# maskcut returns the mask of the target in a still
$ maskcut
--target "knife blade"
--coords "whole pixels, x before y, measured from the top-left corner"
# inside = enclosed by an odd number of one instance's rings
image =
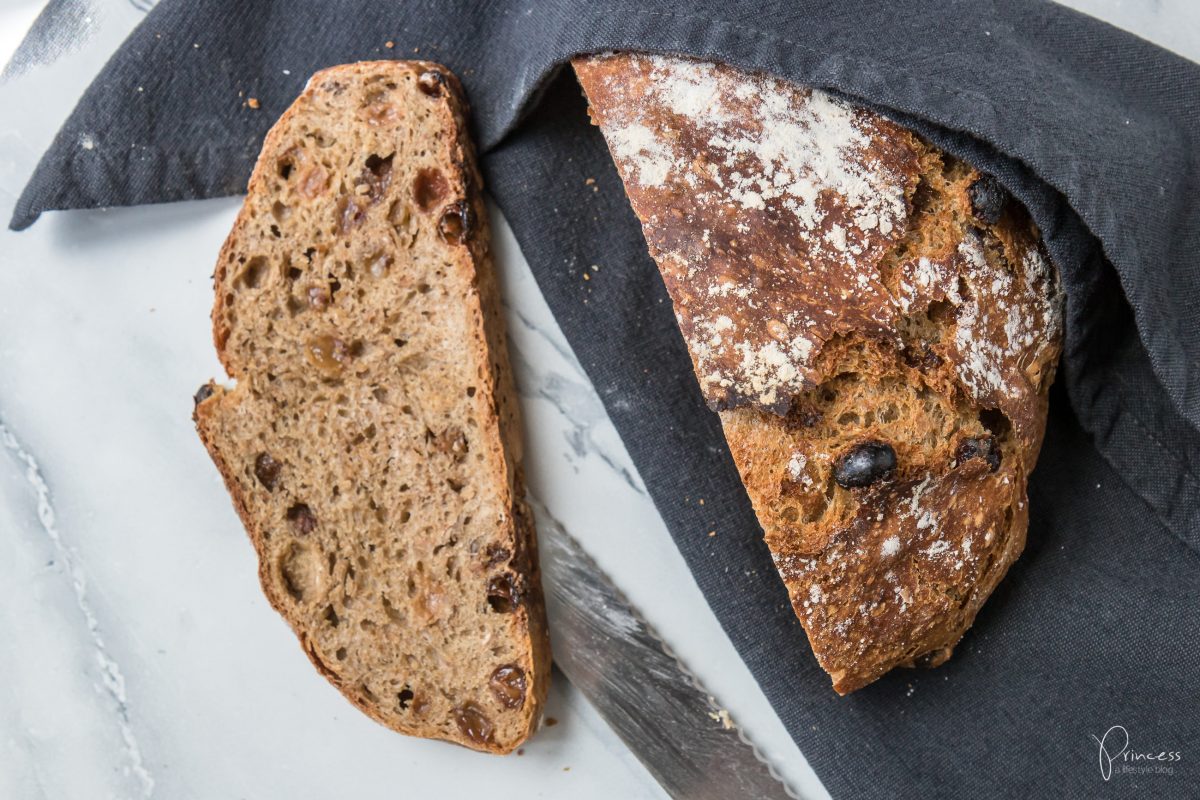
[[[797,798],[737,726],[622,595],[579,544],[537,499],[530,498],[536,516],[548,617],[554,649],[554,661],[674,800],[781,800]]]

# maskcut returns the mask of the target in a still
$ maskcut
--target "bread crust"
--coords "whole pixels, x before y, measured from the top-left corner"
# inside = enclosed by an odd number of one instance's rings
[[[439,738],[485,752],[506,753],[516,748],[538,726],[550,679],[550,653],[537,557],[536,535],[525,499],[520,423],[491,255],[487,210],[466,120],[467,103],[457,78],[442,65],[425,61],[344,64],[318,72],[268,134],[249,182],[248,199],[221,251],[214,276],[213,338],[221,363],[239,386],[228,390],[210,382],[198,398],[193,416],[201,439],[222,476],[259,558],[259,580],[269,601],[292,628],[313,665],[355,705],[378,722],[406,734]],[[523,704],[515,712],[500,705],[501,712],[520,718],[482,736],[467,736],[463,723],[416,719],[417,707],[406,716],[372,699],[371,690],[348,684],[340,670],[332,667],[314,638],[314,626],[281,581],[277,564],[280,552],[278,522],[264,517],[263,489],[247,478],[247,467],[230,459],[245,456],[226,430],[245,402],[243,383],[262,383],[262,368],[242,343],[234,347],[235,333],[242,320],[237,293],[248,242],[261,235],[257,201],[277,194],[279,164],[295,150],[293,140],[313,107],[345,91],[357,91],[371,81],[393,92],[346,125],[392,126],[398,117],[427,115],[420,124],[451,136],[396,145],[395,157],[407,158],[406,145],[437,165],[436,187],[424,189],[447,210],[460,198],[452,220],[465,229],[438,257],[449,285],[460,287],[464,329],[447,334],[464,336],[463,360],[479,365],[465,401],[474,421],[469,432],[472,451],[486,460],[477,470],[487,476],[494,506],[502,509],[491,533],[489,546],[504,556],[470,568],[487,572],[500,568],[506,594],[517,600],[504,614],[506,636],[516,647],[524,677]],[[409,187],[386,185],[363,214],[408,215],[406,204],[419,203],[422,189],[413,182],[415,201],[402,197]],[[406,689],[404,704],[436,703]],[[450,602],[464,607],[484,600],[480,597],[456,597]],[[388,265],[399,264],[402,254],[384,249]],[[488,687],[480,686],[475,708],[486,705]],[[359,235],[352,225],[339,233],[347,242]],[[486,641],[479,642],[479,661],[489,660]],[[412,83],[429,82],[413,102]],[[320,306],[336,304],[332,288]],[[405,565],[391,564],[383,567],[398,575]]]
[[[1061,290],[1032,221],[1015,200],[987,210],[972,206],[971,189],[987,178],[888,119],[835,96],[767,76],[693,59],[624,53],[582,57],[573,62],[593,119],[604,134],[670,296],[706,402],[715,410],[789,596],[819,661],[841,694],[862,687],[897,665],[941,664],[1023,547],[1027,525],[1026,478],[1034,466],[1044,430],[1048,390],[1061,348]],[[894,455],[895,468],[840,483],[839,464],[864,446]]]

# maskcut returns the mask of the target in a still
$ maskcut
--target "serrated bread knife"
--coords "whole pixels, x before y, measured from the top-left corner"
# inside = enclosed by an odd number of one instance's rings
[[[537,501],[531,501],[536,514],[547,610],[556,664],[674,800],[783,800],[796,798],[731,721],[726,711],[717,705],[565,529]]]

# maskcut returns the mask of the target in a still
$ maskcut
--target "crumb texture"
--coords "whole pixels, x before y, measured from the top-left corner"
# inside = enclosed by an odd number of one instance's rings
[[[721,417],[728,443],[788,592],[818,659],[842,694],[863,686],[897,665],[936,665],[945,659],[1024,545],[1027,522],[1026,484],[1044,433],[1047,396],[1062,345],[1061,288],[1028,213],[994,180],[877,114],[831,94],[723,65],[675,57],[611,53],[577,60],[574,65],[667,287],[704,396]]]
[[[315,666],[356,705],[375,719],[402,733],[449,740],[481,751],[509,752],[526,739],[538,721],[549,678],[549,656],[533,525],[524,498],[518,423],[489,250],[481,183],[466,130],[461,89],[449,71],[428,62],[374,62],[320,71],[267,136],[241,213],[222,251],[215,274],[214,339],[234,389],[209,384],[197,397],[196,427],[223,476],[258,554],[264,593],[295,631]]]

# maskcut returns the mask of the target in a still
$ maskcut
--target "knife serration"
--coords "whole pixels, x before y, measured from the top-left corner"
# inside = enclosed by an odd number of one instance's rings
[[[792,792],[740,730],[605,575],[580,545],[539,502],[530,498],[536,514],[547,607],[556,664],[674,800],[795,800],[800,796]]]

